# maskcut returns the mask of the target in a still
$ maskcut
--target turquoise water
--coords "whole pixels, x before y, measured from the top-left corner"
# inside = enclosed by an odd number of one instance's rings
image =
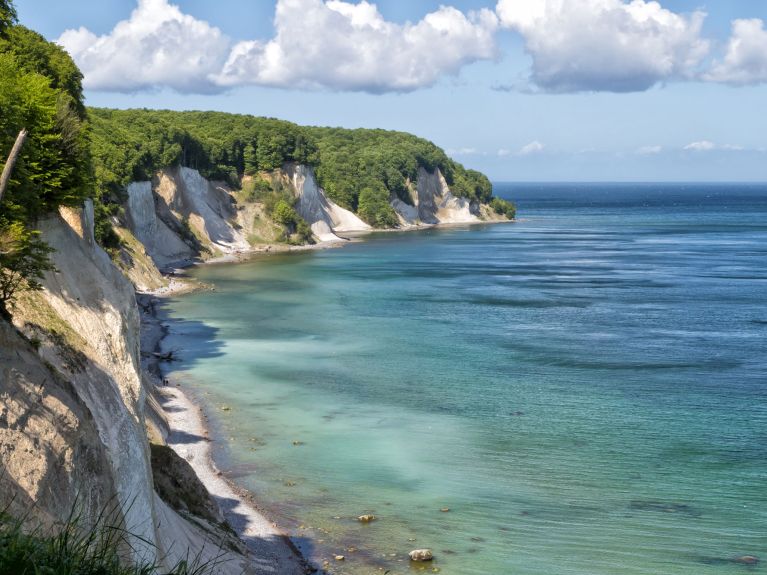
[[[171,333],[164,346],[180,349],[184,360],[169,373],[206,402],[217,441],[216,460],[231,478],[251,490],[290,530],[306,553],[338,573],[410,573],[406,552],[417,547],[433,548],[437,560],[424,569],[449,574],[591,575],[718,574],[767,572],[767,188],[756,186],[517,186],[496,188],[519,201],[521,222],[374,236],[341,249],[265,257],[245,264],[201,267],[191,273],[217,289],[170,301]],[[761,557],[762,564],[752,568],[732,561],[743,554]],[[365,526],[354,519],[362,513],[374,513],[378,520]],[[343,563],[331,559],[336,552],[347,556]]]

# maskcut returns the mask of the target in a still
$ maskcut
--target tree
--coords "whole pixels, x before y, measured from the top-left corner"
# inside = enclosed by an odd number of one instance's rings
[[[41,281],[46,271],[50,271],[56,269],[48,257],[54,250],[39,238],[40,232],[27,230],[21,222],[14,222],[9,224],[0,224],[0,316],[8,318],[8,304],[19,291],[30,290],[36,291],[42,289]]]
[[[28,133],[26,129],[22,128],[17,137],[13,147],[3,168],[2,173],[0,176],[0,201],[1,201],[17,160],[27,136]]]
[[[17,15],[13,3],[9,0],[0,0],[0,36],[4,35],[7,29],[16,23],[17,19]]]
[[[382,185],[375,187],[366,187],[360,192],[358,212],[362,218],[374,227],[383,228],[391,228],[397,226],[399,222],[393,209],[389,203],[389,194]]]

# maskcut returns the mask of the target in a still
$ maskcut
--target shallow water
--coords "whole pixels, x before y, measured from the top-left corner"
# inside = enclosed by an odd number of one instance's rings
[[[376,235],[342,249],[265,257],[247,264],[203,267],[191,272],[217,290],[185,296],[169,303],[173,323],[164,347],[181,349],[182,361],[170,373],[207,402],[218,443],[217,464],[278,514],[307,553],[342,573],[410,572],[406,552],[417,547],[433,548],[440,573],[548,575],[723,574],[765,571],[733,562],[742,554],[767,558],[767,190],[764,186],[562,185],[500,187],[496,190],[519,201],[519,223]],[[380,518],[365,526],[354,519],[364,512]],[[332,560],[334,552],[347,556],[343,564]]]

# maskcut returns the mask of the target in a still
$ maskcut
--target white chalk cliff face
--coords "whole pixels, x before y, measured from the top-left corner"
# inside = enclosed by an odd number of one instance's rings
[[[169,568],[180,559],[200,553],[204,561],[219,556],[219,543],[196,522],[187,521],[157,496],[154,487],[145,419],[146,402],[151,384],[143,378],[140,360],[139,315],[133,286],[95,242],[92,204],[80,210],[64,208],[39,223],[43,239],[55,250],[51,255],[56,271],[45,274],[43,291],[22,294],[12,316],[17,330],[0,320],[0,454],[2,458],[0,497],[19,517],[28,514],[47,525],[66,520],[73,510],[80,510],[88,518],[110,509],[110,524],[122,525],[133,535],[130,552],[136,560],[156,562]],[[228,553],[218,573],[242,573],[244,557]]]
[[[409,227],[426,224],[431,225],[450,223],[469,223],[481,221],[479,206],[465,198],[460,198],[453,195],[444,177],[439,169],[431,173],[419,167],[415,193],[411,193],[412,205],[407,204],[398,198],[392,200],[392,206],[398,214],[402,226]]]
[[[209,182],[196,170],[183,167],[159,171],[153,182],[133,182],[127,188],[126,212],[128,227],[157,267],[163,269],[200,259],[249,251],[253,246],[248,240],[254,233],[254,214],[261,214],[252,204],[238,205],[235,192],[224,185]],[[403,229],[449,223],[467,223],[501,219],[485,206],[454,196],[440,171],[429,172],[420,167],[416,185],[411,185],[411,204],[394,197],[391,202]],[[290,163],[284,166],[281,175],[296,196],[296,211],[310,226],[316,239],[321,242],[343,242],[346,234],[367,232],[373,229],[355,214],[332,201],[318,184],[312,167]]]
[[[337,241],[341,239],[337,234],[348,232],[362,232],[372,230],[371,226],[366,223],[353,213],[338,205],[328,198],[325,193],[318,185],[312,168],[304,165],[291,165],[286,166],[285,170],[297,195],[298,199],[296,210],[310,225],[314,233],[320,241]]]
[[[133,182],[127,188],[126,214],[130,231],[142,244],[157,267],[162,269],[194,260],[203,252],[209,255],[230,254],[249,250],[250,246],[236,223],[237,209],[230,190],[224,186],[213,184],[201,176],[197,170],[182,168],[162,170],[157,175],[155,182]]]

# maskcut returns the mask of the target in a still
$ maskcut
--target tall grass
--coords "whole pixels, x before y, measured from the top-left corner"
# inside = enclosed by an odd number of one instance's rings
[[[54,529],[30,528],[29,521],[12,517],[5,511],[0,510],[0,575],[205,575],[211,573],[217,564],[217,560],[202,562],[199,556],[180,561],[171,570],[163,569],[155,562],[136,564],[127,558],[138,544],[147,549],[151,549],[151,543],[117,526],[113,513],[102,512],[92,526],[85,527],[83,517],[75,512],[61,525],[57,525]]]

